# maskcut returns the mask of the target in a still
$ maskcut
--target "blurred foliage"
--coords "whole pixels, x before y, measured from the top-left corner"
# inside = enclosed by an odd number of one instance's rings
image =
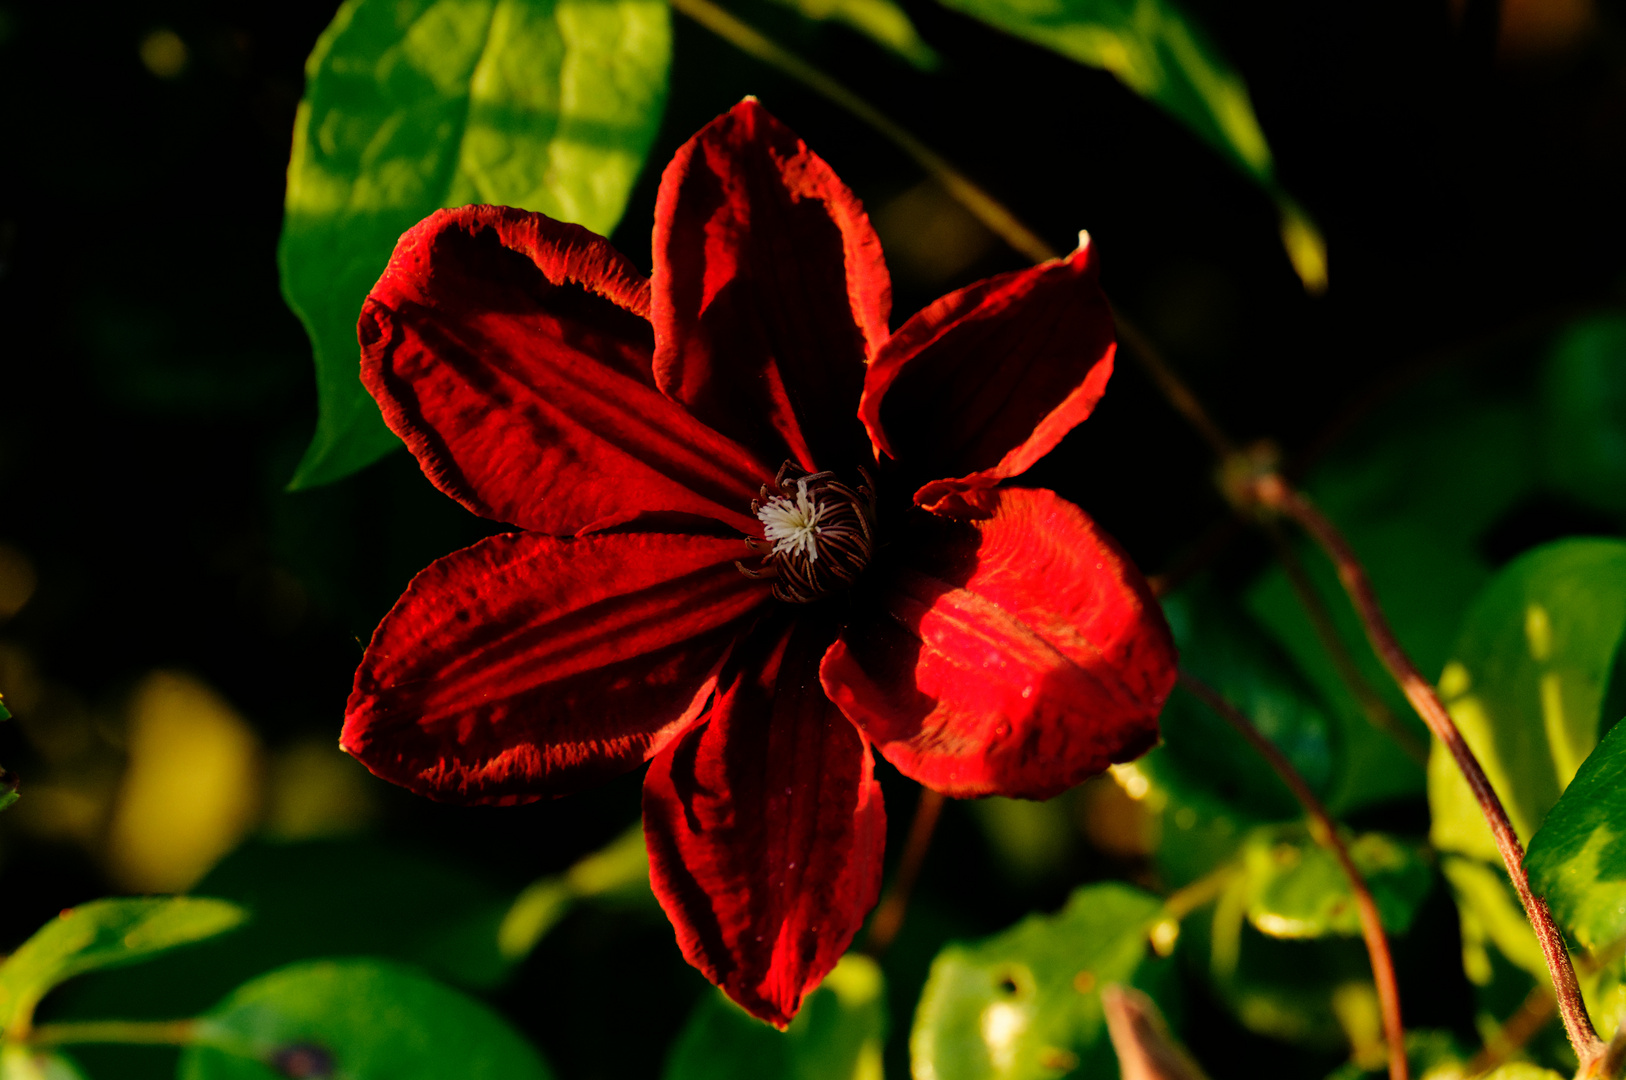
[[[316,418],[302,483],[335,478],[393,446],[354,379],[354,311],[401,229],[443,203],[493,198],[585,222],[645,265],[658,163],[712,115],[756,92],[833,163],[869,206],[892,270],[900,318],[943,291],[1020,264],[938,184],[827,104],[648,3],[356,3],[133,4],[103,11],[0,2],[0,131],[19,152],[0,164],[0,687],[0,758],[23,775],[25,798],[0,819],[6,1008],[39,1004],[40,1025],[210,1017],[214,1035],[249,1051],[74,1045],[60,1052],[0,1039],[2,1080],[291,1075],[474,1075],[459,1038],[478,1034],[504,1075],[561,1076],[908,1076],[914,1063],[941,1076],[1112,1074],[1097,995],[1114,978],[1146,985],[1214,1079],[1381,1075],[1378,1011],[1346,884],[1278,780],[1223,723],[1177,691],[1156,751],[1045,804],[993,799],[947,807],[901,935],[879,963],[849,956],[784,1036],[739,1014],[684,964],[646,885],[635,778],[568,800],[500,811],[432,805],[391,791],[334,748],[334,730],[362,641],[414,571],[489,530],[433,493],[404,454],[315,491],[282,494]],[[1584,987],[1605,1032],[1622,1009],[1617,732],[1625,707],[1616,538],[1626,532],[1626,319],[1621,310],[1625,96],[1618,5],[1504,0],[1488,28],[1477,4],[1283,9],[1191,3],[737,2],[732,7],[882,106],[1060,245],[1085,224],[1101,244],[1108,287],[1237,435],[1271,434],[1314,498],[1351,538],[1405,647],[1441,686],[1514,807],[1532,871],[1591,963]],[[1247,710],[1339,817],[1396,945],[1414,1074],[1458,1068],[1527,1004],[1544,971],[1526,922],[1452,776],[1426,773],[1404,744],[1425,734],[1371,652],[1320,552],[1283,537],[1364,687],[1328,654],[1273,540],[1212,531],[1224,514],[1202,452],[1124,354],[1111,394],[1030,477],[1087,507],[1146,569],[1170,571],[1167,610],[1188,667]],[[1493,1076],[1534,1078],[1569,1068],[1552,1022]],[[895,860],[914,789],[883,765]],[[311,336],[284,307],[271,266],[280,229],[284,256],[312,270],[284,283]],[[193,899],[85,901],[118,890],[185,889]],[[1199,134],[1200,147],[1135,104],[1133,92]],[[322,367],[321,413],[308,390],[312,342]],[[1277,199],[1274,236],[1257,189]]]
[[[367,465],[397,445],[359,381],[356,324],[364,297],[379,277],[401,233],[437,208],[477,203],[518,206],[608,234],[619,221],[660,122],[670,60],[669,11],[659,0],[414,0],[346,0],[306,64],[306,93],[295,122],[279,262],[287,301],[304,321],[314,348],[321,404],[316,435],[291,483],[295,488],[331,482]]]
[[[887,1027],[883,976],[873,959],[849,953],[804,1002],[801,1010],[783,1034],[748,1015],[718,990],[704,996],[672,1048],[662,1077],[672,1080],[882,1080],[882,1053]]]

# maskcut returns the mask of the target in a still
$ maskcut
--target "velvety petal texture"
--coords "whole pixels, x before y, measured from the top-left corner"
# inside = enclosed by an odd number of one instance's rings
[[[707,718],[653,759],[645,784],[644,815],[653,889],[675,928],[685,957],[751,1013],[782,1028],[793,1018],[803,997],[834,967],[879,896],[885,828],[882,799],[867,742],[825,696],[818,681],[819,659],[834,632],[816,620],[777,618],[758,628],[730,660]]]
[[[1098,281],[1096,259],[1086,237],[1070,256],[982,281],[938,300],[910,319],[879,348],[868,370],[859,412],[879,456],[882,452],[898,459],[906,474],[930,481],[915,494],[916,503],[929,507],[953,491],[989,487],[1024,472],[1093,411],[1111,376],[1115,344],[1114,319]]]
[[[495,536],[439,560],[417,576],[374,633],[349,701],[340,744],[376,774],[425,795],[452,802],[505,804],[570,793],[636,766],[686,728],[701,711],[736,638],[769,600],[766,587],[743,578],[733,563],[743,549],[738,539],[626,532],[565,540],[531,533]]]
[[[1113,324],[1089,249],[947,295],[889,334],[890,286],[879,243],[857,199],[794,134],[748,98],[686,142],[661,177],[648,281],[601,237],[540,215],[491,206],[439,211],[404,235],[360,315],[361,378],[433,483],[474,512],[527,531],[490,538],[436,562],[417,577],[375,632],[356,677],[340,744],[380,776],[440,800],[507,804],[569,793],[649,761],[643,805],[651,884],[689,961],[754,1015],[783,1028],[848,947],[880,893],[885,816],[872,753],[946,795],[1049,797],[1154,744],[1157,714],[1175,679],[1174,647],[1155,601],[1127,557],[1081,510],[1048,491],[1005,488],[1093,410],[1113,369]],[[743,543],[767,535],[751,505],[786,460],[839,477],[783,487],[768,516],[784,549]],[[776,601],[771,590],[820,554],[845,570]],[[877,464],[872,491],[858,469]]]
[[[993,794],[1044,799],[1150,748],[1157,738],[1156,718],[1175,678],[1175,653],[1162,613],[1127,556],[1081,510],[1046,490],[998,489],[976,495],[977,520],[945,523],[939,536],[923,540],[911,567],[891,576],[880,598],[887,618],[853,621],[825,656],[821,677],[830,696],[901,772],[934,789],[960,798]]]
[[[477,514],[539,532],[566,535],[617,523],[643,510],[707,515],[744,532],[757,527],[748,505],[771,472],[741,446],[701,423],[654,387],[648,284],[605,240],[579,227],[510,208],[475,206],[437,212],[404,235],[361,314],[362,378],[392,429],[405,441],[435,485]]]
[[[774,467],[791,457],[806,469],[847,468],[861,460],[866,440],[853,414],[870,349],[887,337],[891,286],[878,240],[857,199],[822,160],[756,102],[749,98],[702,130],[679,150],[661,178],[653,239],[652,318],[655,329],[655,377],[660,388],[710,425],[745,444]]]

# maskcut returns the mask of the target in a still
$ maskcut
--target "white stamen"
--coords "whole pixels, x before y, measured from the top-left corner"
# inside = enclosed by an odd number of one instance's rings
[[[774,542],[773,553],[778,554],[800,551],[811,561],[816,561],[818,554],[817,537],[823,531],[818,524],[826,509],[808,493],[807,481],[799,479],[796,499],[783,496],[772,498],[757,511],[757,516],[765,525],[765,538]]]

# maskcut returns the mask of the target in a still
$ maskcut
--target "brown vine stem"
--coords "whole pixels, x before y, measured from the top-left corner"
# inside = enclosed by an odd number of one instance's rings
[[[1392,633],[1362,564],[1342,534],[1308,499],[1273,471],[1256,478],[1250,490],[1259,505],[1297,521],[1329,555],[1364,627],[1373,649],[1434,735],[1449,752],[1479,804],[1544,955],[1567,1034],[1585,1074],[1606,1052],[1584,1004],[1571,958],[1545,900],[1533,893],[1522,863],[1524,852],[1501,800],[1431,684],[1419,672]]]
[[[902,926],[910,899],[931,844],[944,802],[945,796],[922,786],[904,850],[891,887],[876,909],[862,951],[874,957],[882,955],[895,939]]]
[[[1264,758],[1297,798],[1310,818],[1312,837],[1334,855],[1350,885],[1356,901],[1357,912],[1369,956],[1378,996],[1388,1051],[1388,1067],[1391,1080],[1408,1080],[1409,1074],[1399,993],[1391,951],[1374,899],[1360,870],[1356,867],[1332,817],[1285,755],[1264,736],[1244,713],[1208,684],[1183,670],[1179,674],[1180,685],[1222,717]]]

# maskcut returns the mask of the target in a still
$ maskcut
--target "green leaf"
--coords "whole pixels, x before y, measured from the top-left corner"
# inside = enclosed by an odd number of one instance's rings
[[[17,802],[20,796],[19,790],[19,779],[16,774],[0,766],[0,810],[4,810]]]
[[[278,1077],[328,1075],[356,1080],[547,1080],[552,1074],[537,1052],[497,1014],[476,1000],[403,967],[370,960],[311,961],[279,969],[245,984],[199,1020],[198,1043],[184,1049],[177,1073],[179,1080],[274,1080]]]
[[[398,445],[359,380],[356,323],[364,297],[382,272],[400,234],[438,208],[479,202],[533,209],[606,235],[618,223],[658,127],[666,94],[670,52],[669,7],[661,0],[346,0],[308,59],[306,95],[297,112],[279,257],[284,295],[310,334],[317,371],[320,409],[317,432],[290,485],[296,489],[333,481],[363,467]]]
[[[1329,935],[1355,936],[1362,933],[1354,894],[1334,854],[1314,842],[1301,827],[1258,829],[1245,846],[1243,856],[1251,893],[1247,908],[1248,919],[1259,931],[1273,937],[1293,939],[1317,938]],[[1378,832],[1347,838],[1348,851],[1371,891],[1384,927],[1393,934],[1405,934],[1431,887],[1434,875],[1422,851]]]
[[[1148,954],[1148,932],[1159,921],[1161,901],[1126,885],[1107,883],[1078,888],[1062,912],[1052,916],[1032,915],[1007,931],[977,943],[948,945],[934,962],[918,1007],[910,1042],[914,1074],[944,1080],[1036,1080],[1074,1071],[1080,1076],[1113,1075],[1116,1065],[1101,1010],[1100,989],[1109,983],[1132,983],[1152,993],[1167,1011],[1174,978],[1171,963]]]
[[[805,17],[817,21],[831,20],[842,23],[900,56],[919,69],[929,71],[939,69],[942,59],[921,37],[907,13],[893,0],[774,0],[796,10]]]
[[[549,876],[533,883],[520,893],[503,917],[496,934],[497,948],[504,959],[512,963],[528,955],[548,932],[580,901],[597,898],[628,901],[654,901],[648,882],[648,857],[641,824],[635,825],[607,847],[580,860],[562,875]]]
[[[1550,481],[1560,490],[1586,504],[1617,515],[1626,514],[1626,381],[1620,374],[1626,367],[1626,317],[1613,314],[1589,318],[1570,327],[1556,342],[1544,371],[1541,390],[1545,468]]]
[[[805,1003],[786,1031],[781,1034],[743,1011],[719,991],[703,997],[673,1047],[663,1074],[665,1080],[882,1080],[882,1053],[887,1025],[883,974],[873,961],[858,954],[847,954]]]
[[[64,911],[25,942],[0,968],[0,1014],[8,1031],[27,1024],[37,1003],[50,989],[73,976],[93,970],[132,963],[176,947],[209,938],[239,926],[248,916],[244,909],[220,900],[196,898],[102,899]]]
[[[1615,725],[1591,753],[1531,841],[1525,860],[1535,890],[1547,899],[1558,919],[1583,947],[1596,951],[1626,937],[1626,725]]]
[[[1255,114],[1244,81],[1197,24],[1170,0],[941,0],[947,6],[1083,64],[1110,72],[1129,88],[1170,113],[1270,193],[1280,210],[1282,242],[1307,290],[1318,293],[1326,288],[1326,244],[1309,216],[1283,193],[1276,179],[1272,153]]]
[[[1524,555],[1499,572],[1470,608],[1455,653],[1440,679],[1440,690],[1456,723],[1497,790],[1522,841],[1528,842],[1599,738],[1605,694],[1626,629],[1626,542],[1575,538],[1550,544]],[[1448,756],[1437,744],[1429,764],[1429,792],[1434,846],[1494,863],[1499,861],[1491,835],[1466,784]]]

